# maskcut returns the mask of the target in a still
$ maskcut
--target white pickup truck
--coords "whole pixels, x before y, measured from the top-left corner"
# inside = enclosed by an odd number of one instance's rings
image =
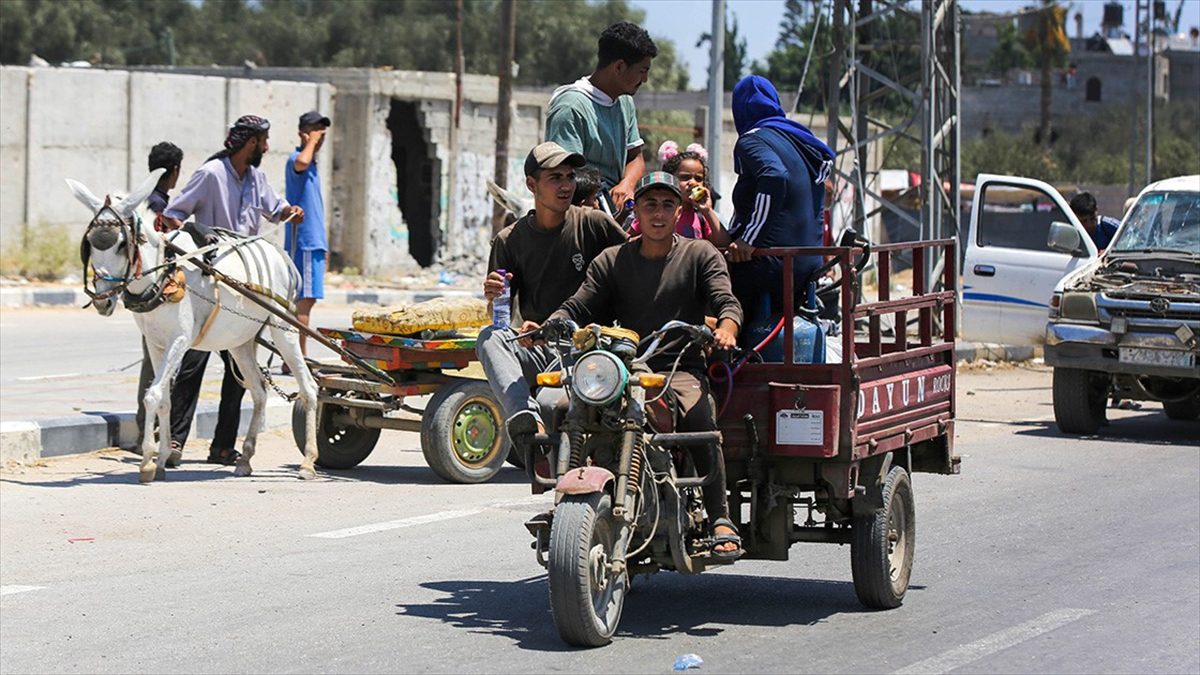
[[[1055,367],[1054,405],[1057,424],[1064,433],[1095,433],[1104,423],[1108,397],[1161,401],[1170,418],[1193,419],[1200,415],[1200,176],[1183,176],[1147,185],[1123,221],[1108,250],[1101,255],[1061,195],[1047,183],[1028,178],[982,174],[977,179],[963,268],[963,336],[965,340],[1009,344],[1045,344],[1045,362]]]
[[[1033,179],[1011,176],[981,174],[977,177],[962,275],[962,340],[1015,345],[1036,345],[1044,342],[1051,297],[1056,284],[1068,273],[1092,262],[1098,255],[1097,249],[1061,194],[1047,183]],[[1079,232],[1081,244],[1077,253],[1066,253],[1052,249],[1047,243],[1051,223],[1065,223]]]

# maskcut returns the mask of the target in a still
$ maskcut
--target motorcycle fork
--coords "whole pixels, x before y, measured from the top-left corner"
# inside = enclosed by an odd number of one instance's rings
[[[619,550],[612,563],[613,572],[619,573],[627,568],[625,556],[637,516],[638,494],[641,488],[641,479],[643,468],[643,455],[642,448],[644,429],[644,391],[641,387],[633,386],[621,438],[621,449],[615,486],[613,516],[621,520],[618,534]]]

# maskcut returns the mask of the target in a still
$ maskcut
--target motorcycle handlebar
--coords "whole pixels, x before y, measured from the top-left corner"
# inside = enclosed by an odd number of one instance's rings
[[[508,338],[509,342],[529,338],[540,339],[549,341],[569,338],[579,327],[573,320],[562,318],[552,318],[547,320],[537,328],[516,335]]]

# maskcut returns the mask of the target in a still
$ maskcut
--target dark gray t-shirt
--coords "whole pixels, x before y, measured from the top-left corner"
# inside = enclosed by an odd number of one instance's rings
[[[703,323],[708,312],[720,319],[730,318],[740,326],[743,320],[742,308],[732,292],[726,262],[709,241],[688,239],[675,235],[674,247],[665,258],[651,259],[641,256],[639,239],[605,250],[590,266],[584,283],[552,316],[573,319],[581,325],[588,323],[610,324],[614,321],[644,337],[674,318],[697,326]],[[680,363],[683,370],[704,370],[704,359],[694,347]],[[676,353],[661,354],[650,362],[650,367],[657,371],[668,370]]]
[[[579,288],[593,259],[605,249],[626,242],[627,235],[610,217],[599,210],[572,206],[566,214],[564,225],[548,233],[536,225],[532,211],[496,235],[493,241],[488,266],[488,272],[504,269],[513,275],[511,286],[514,305],[518,307],[522,319],[542,322]]]

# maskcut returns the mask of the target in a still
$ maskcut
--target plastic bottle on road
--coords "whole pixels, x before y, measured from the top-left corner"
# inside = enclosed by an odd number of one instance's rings
[[[506,328],[510,326],[511,318],[511,299],[509,282],[506,270],[498,268],[497,273],[501,276],[504,281],[504,285],[502,293],[492,301],[493,318],[493,326],[502,328]]]

